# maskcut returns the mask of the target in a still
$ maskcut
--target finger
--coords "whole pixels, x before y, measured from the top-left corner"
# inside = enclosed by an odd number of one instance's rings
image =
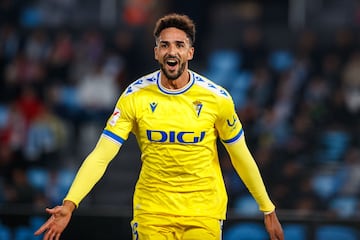
[[[270,235],[270,239],[273,240],[277,240],[276,234],[272,232],[268,235]]]
[[[51,234],[51,230],[49,230],[45,232],[43,240],[50,240],[51,238],[50,239]]]
[[[273,234],[270,239],[273,240],[282,240],[283,238],[279,235],[281,234]]]
[[[47,213],[52,214],[54,214],[60,211],[60,208],[56,207],[54,208],[47,208],[45,209]]]
[[[277,235],[277,239],[282,240],[284,239],[284,234],[282,232],[278,232]]]
[[[46,220],[48,221],[42,225],[34,234],[37,235],[39,235],[49,228],[50,223],[51,225],[52,219],[48,219],[50,220]]]
[[[50,239],[55,239],[56,235],[57,235],[56,232],[51,232]]]
[[[59,240],[60,239],[60,235],[62,234],[59,233],[57,234],[56,235],[56,240]]]

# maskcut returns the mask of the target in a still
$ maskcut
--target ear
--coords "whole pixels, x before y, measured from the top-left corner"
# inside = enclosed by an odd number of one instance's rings
[[[191,47],[188,52],[188,60],[192,60],[194,55],[194,51],[195,51],[194,47]]]
[[[158,48],[156,45],[154,48],[154,56],[155,60],[158,60]]]

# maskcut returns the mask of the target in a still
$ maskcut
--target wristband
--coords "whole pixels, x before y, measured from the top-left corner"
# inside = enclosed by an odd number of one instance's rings
[[[263,215],[268,215],[274,212],[276,210],[272,210],[273,211],[262,212],[265,214]]]

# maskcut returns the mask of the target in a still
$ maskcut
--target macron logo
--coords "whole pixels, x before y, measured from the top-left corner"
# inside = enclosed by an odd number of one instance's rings
[[[157,103],[156,102],[152,102],[151,104],[150,102],[151,111],[154,112],[157,106]]]

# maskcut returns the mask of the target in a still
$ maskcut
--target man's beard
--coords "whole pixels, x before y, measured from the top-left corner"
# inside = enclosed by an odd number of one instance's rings
[[[160,68],[168,80],[175,80],[179,78],[181,76],[185,69],[186,65],[186,63],[184,63],[180,64],[180,66],[178,70],[179,71],[177,71],[173,73],[168,72],[165,67],[163,63],[162,65],[160,62]]]

